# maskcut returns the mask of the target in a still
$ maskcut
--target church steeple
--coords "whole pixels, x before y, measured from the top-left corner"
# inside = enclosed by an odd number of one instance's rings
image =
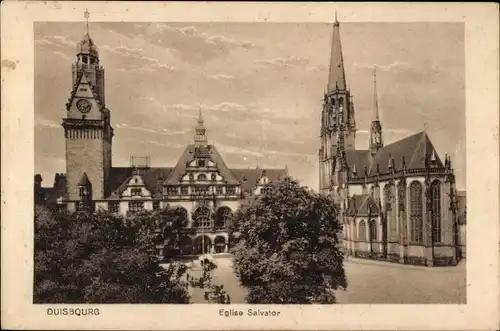
[[[382,127],[380,121],[379,109],[378,104],[377,84],[376,77],[376,70],[374,67],[373,71],[374,79],[374,90],[373,103],[373,107],[372,111],[373,111],[371,127],[370,134],[370,148],[372,155],[376,154],[379,149],[383,146]]]
[[[335,21],[333,26],[332,43],[331,47],[330,66],[329,76],[328,83],[328,92],[336,90],[345,90],[346,88],[345,72],[344,67],[340,34],[339,27],[339,23],[337,19],[337,12],[335,12]]]

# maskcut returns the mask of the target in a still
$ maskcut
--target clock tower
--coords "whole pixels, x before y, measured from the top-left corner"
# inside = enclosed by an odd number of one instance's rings
[[[76,60],[72,66],[72,90],[66,106],[66,115],[63,119],[63,124],[65,135],[67,186],[68,197],[69,203],[104,199],[109,192],[107,192],[107,183],[111,166],[111,156],[113,132],[110,113],[105,104],[104,83],[104,69],[99,63],[99,56],[97,48],[88,32],[88,22],[87,30],[81,42],[77,44]],[[86,18],[88,18],[88,12],[86,12]]]

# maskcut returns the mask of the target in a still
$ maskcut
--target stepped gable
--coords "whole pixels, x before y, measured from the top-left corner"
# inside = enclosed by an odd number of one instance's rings
[[[241,192],[253,192],[263,174],[268,177],[271,182],[277,181],[285,176],[286,176],[286,169],[229,169],[241,184]]]
[[[154,198],[161,197],[163,181],[171,174],[173,168],[169,167],[153,167],[151,168],[139,169],[138,173],[142,178],[146,187],[151,193]],[[128,183],[134,173],[134,167],[113,167],[110,172],[108,183],[109,190],[111,193],[107,199],[119,199],[121,193],[125,190]]]
[[[360,195],[354,195],[349,199],[346,214],[350,216],[367,216],[370,214],[373,216],[379,216],[379,207],[377,203],[370,195],[366,194]]]
[[[407,137],[385,146],[379,149],[375,156],[371,157],[369,150],[348,150],[345,152],[348,165],[351,170],[355,164],[358,178],[364,176],[365,165],[369,176],[373,176],[377,174],[377,163],[379,166],[380,174],[389,173],[390,158],[394,159],[395,170],[398,171],[402,169],[402,159],[405,158],[406,170],[423,169],[426,167],[426,157],[430,157],[434,151],[436,158],[436,167],[443,168],[444,166],[426,132],[423,131]]]
[[[180,180],[182,176],[186,174],[186,170],[188,163],[195,159],[195,150],[196,146],[193,144],[189,144],[184,151],[175,167],[168,178],[165,182],[165,184],[170,185],[178,185],[182,182]],[[201,146],[203,150],[204,157],[207,157],[213,161],[218,169],[218,173],[222,176],[227,184],[232,185],[238,185],[239,183],[233,175],[223,160],[216,148],[212,145],[208,145],[206,146]]]

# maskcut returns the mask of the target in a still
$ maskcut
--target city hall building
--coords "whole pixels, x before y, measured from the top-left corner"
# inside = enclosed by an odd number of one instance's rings
[[[421,265],[455,265],[459,257],[459,233],[457,221],[457,194],[451,159],[447,156],[441,159],[425,130],[389,144],[384,144],[382,124],[380,120],[376,87],[376,77],[374,72],[374,91],[373,110],[368,149],[356,149],[356,131],[355,110],[351,93],[346,83],[338,20],[334,24],[327,91],[324,96],[320,134],[319,163],[320,174],[319,185],[321,192],[332,196],[339,208],[343,227],[343,247],[348,255],[358,257]]]
[[[112,149],[114,134],[110,112],[105,101],[105,71],[99,60],[98,49],[88,32],[77,46],[76,60],[72,66],[72,83],[71,94],[66,105],[66,115],[63,120],[66,156],[66,174],[56,174],[53,188],[41,187],[42,179],[40,175],[35,175],[35,203],[52,205],[73,212],[85,207],[90,207],[94,210],[101,209],[125,216],[144,210],[158,210],[167,206],[183,208],[190,224],[180,239],[179,248],[182,254],[198,254],[204,252],[219,253],[228,251],[228,221],[243,199],[260,194],[268,184],[286,175],[288,169],[231,169],[226,164],[215,146],[208,143],[207,134],[201,112],[195,126],[193,141],[188,144],[174,167],[149,167],[149,158],[131,158],[131,167],[112,167]],[[162,244],[158,248],[158,255],[163,255],[163,248]]]

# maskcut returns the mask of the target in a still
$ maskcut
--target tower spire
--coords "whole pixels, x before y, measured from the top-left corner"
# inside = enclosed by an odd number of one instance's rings
[[[379,111],[378,104],[378,98],[376,80],[376,67],[373,68],[374,86],[373,112],[372,124],[371,122],[370,139],[370,145],[371,155],[375,155],[380,148],[383,147],[382,131],[382,127],[380,121]]]
[[[340,35],[339,27],[339,23],[336,14],[335,21],[333,27],[333,31],[332,40],[329,75],[328,84],[328,92],[338,89],[339,90],[345,90],[346,88],[345,72],[344,68],[342,51]]]
[[[378,99],[377,90],[376,71],[376,67],[373,68],[374,86],[374,90],[373,109],[373,121],[378,121],[380,120],[379,116]]]
[[[85,9],[84,16],[84,17],[86,21],[86,34],[89,34],[89,26],[88,22],[90,15],[89,11],[87,10],[89,9]]]

